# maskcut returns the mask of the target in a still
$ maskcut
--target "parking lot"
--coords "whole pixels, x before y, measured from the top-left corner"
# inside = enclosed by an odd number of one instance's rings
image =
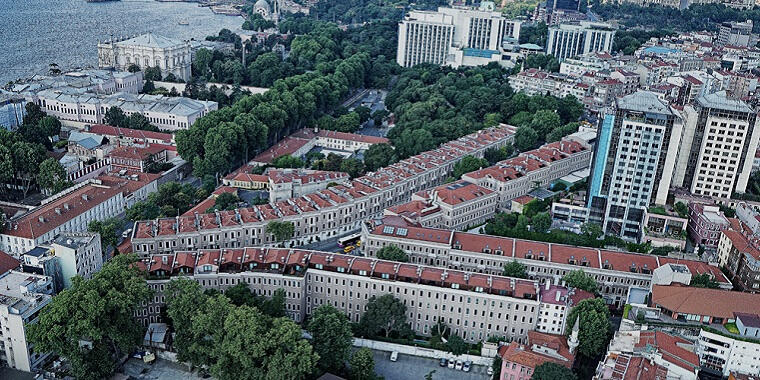
[[[470,372],[466,372],[459,370],[439,366],[439,360],[400,354],[396,362],[390,362],[390,352],[373,350],[375,365],[375,372],[387,380],[405,380],[409,379],[420,380],[424,379],[426,374],[433,370],[437,371],[433,375],[434,380],[452,379],[473,380],[485,380],[491,378],[487,373],[487,368],[483,366],[473,365]]]

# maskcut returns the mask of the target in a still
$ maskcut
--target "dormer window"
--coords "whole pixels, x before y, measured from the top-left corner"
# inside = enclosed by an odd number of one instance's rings
[[[212,266],[210,265],[204,265],[203,270],[206,271],[210,271],[212,270]]]
[[[501,250],[495,250],[495,254],[498,255],[502,255],[503,253],[503,251]]]
[[[323,269],[323,264],[315,264],[315,269],[321,269],[319,270]]]
[[[533,259],[533,255],[531,253],[527,253],[525,256],[526,259]]]
[[[491,249],[489,248],[485,248],[484,247],[483,252],[489,254],[491,253]]]
[[[451,286],[451,288],[455,289],[459,289],[460,286],[458,285],[460,284],[454,283]]]
[[[569,264],[576,265],[577,263],[577,262],[574,256],[571,256],[569,260],[568,261]]]
[[[475,287],[475,291],[477,292],[481,292],[481,294],[484,290],[484,288],[480,287]]]
[[[279,269],[279,264],[277,263],[272,263],[270,266],[271,269]]]
[[[381,276],[382,279],[389,279],[390,275],[389,277],[389,274],[385,273],[382,273]]]
[[[359,273],[359,275],[365,276],[367,275],[367,271],[365,270],[360,270]]]
[[[345,273],[346,269],[343,267],[337,267],[337,271],[341,273]]]

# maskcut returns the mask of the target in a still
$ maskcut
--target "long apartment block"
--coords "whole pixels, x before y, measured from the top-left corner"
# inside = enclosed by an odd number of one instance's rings
[[[540,286],[538,281],[510,278],[497,275],[474,273],[411,263],[402,263],[326,252],[273,248],[247,248],[190,251],[153,255],[138,263],[145,272],[148,284],[155,292],[153,299],[136,312],[136,318],[145,325],[161,320],[161,310],[165,305],[164,291],[168,282],[173,278],[185,276],[199,282],[202,287],[221,291],[241,283],[246,284],[255,294],[270,297],[278,288],[286,291],[286,314],[296,322],[302,322],[319,305],[330,304],[346,314],[353,323],[359,321],[371,296],[390,294],[402,301],[407,308],[407,320],[416,334],[429,335],[433,326],[440,320],[446,323],[455,333],[469,342],[478,342],[493,336],[504,336],[511,340],[525,341],[529,330],[559,331],[575,299],[573,291],[551,284]],[[557,310],[553,314],[546,310]]]
[[[368,257],[374,257],[381,248],[394,245],[404,250],[409,256],[411,263],[476,273],[501,274],[505,264],[515,260],[525,265],[530,278],[541,283],[556,282],[564,275],[574,270],[582,269],[596,280],[600,291],[608,304],[620,307],[626,302],[629,286],[649,288],[652,278],[652,271],[664,264],[679,263],[687,266],[692,275],[708,273],[717,280],[722,288],[731,289],[732,285],[719,268],[703,262],[601,249],[580,247],[518,239],[413,226],[401,218],[392,216],[366,222],[362,227],[362,250]]]
[[[266,232],[266,225],[272,221],[293,222],[295,229],[293,239],[285,243],[304,244],[359,229],[362,221],[381,216],[385,208],[408,201],[414,193],[436,186],[443,182],[458,161],[466,155],[482,157],[485,150],[504,146],[513,140],[515,128],[506,124],[473,133],[442,145],[436,149],[422,153],[356,179],[345,185],[334,186],[317,192],[261,206],[136,222],[132,237],[133,251],[141,256],[185,250],[229,248],[275,244],[274,238]]]

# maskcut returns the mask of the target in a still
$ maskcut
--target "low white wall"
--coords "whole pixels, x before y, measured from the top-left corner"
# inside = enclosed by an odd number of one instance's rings
[[[426,348],[404,345],[358,338],[354,338],[353,345],[357,347],[366,347],[375,350],[392,352],[396,351],[400,353],[414,356],[432,358],[432,359],[449,358],[453,357],[453,354],[443,351]],[[492,365],[493,358],[465,354],[455,357],[459,360],[465,361],[469,360],[478,365],[488,366]]]

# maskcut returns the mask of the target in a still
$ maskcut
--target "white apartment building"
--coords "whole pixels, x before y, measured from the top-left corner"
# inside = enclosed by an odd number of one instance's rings
[[[78,232],[87,231],[87,227],[90,221],[97,220],[103,220],[117,215],[124,211],[124,203],[123,194],[126,188],[123,184],[116,186],[104,186],[93,180],[82,183],[46,199],[43,204],[20,216],[11,218],[6,225],[5,229],[0,235],[0,250],[17,257],[37,246],[51,241],[60,234],[66,232]]]
[[[36,322],[40,310],[51,301],[51,295],[53,291],[53,285],[50,277],[14,271],[10,271],[0,275],[0,362],[10,368],[27,372],[39,369],[39,367],[49,354],[41,354],[33,352],[26,338],[26,328],[28,324]]]
[[[506,124],[479,131],[444,144],[438,148],[406,159],[353,180],[349,184],[333,186],[318,192],[270,204],[232,210],[137,222],[133,231],[132,241],[133,251],[143,256],[154,253],[172,252],[178,250],[224,248],[278,244],[271,235],[266,233],[266,225],[274,220],[293,223],[295,229],[293,239],[280,244],[303,244],[358,230],[364,220],[381,216],[385,208],[409,201],[414,193],[442,183],[452,170],[454,165],[466,155],[481,157],[486,149],[502,147],[513,140],[515,128]]]
[[[612,68],[611,61],[613,57],[607,53],[592,52],[573,57],[567,58],[561,62],[559,74],[561,74],[579,77],[588,72],[595,73],[604,70],[609,70]]]
[[[101,246],[100,235],[96,233],[82,232],[66,232],[58,236],[51,244],[52,249],[54,250],[55,256],[59,258],[59,263],[64,287],[69,289],[73,277],[78,275],[85,279],[89,279],[103,267],[103,254]]]
[[[422,63],[430,63],[440,65],[449,65],[454,67],[483,65],[495,61],[501,61],[502,42],[506,39],[518,39],[521,22],[505,19],[501,13],[486,9],[450,8],[439,7],[437,11],[410,11],[399,24],[399,32],[397,56],[397,63],[404,67],[409,67]]]
[[[685,122],[672,186],[688,188],[691,194],[725,198],[730,198],[734,192],[743,193],[746,189],[760,137],[760,129],[757,125],[757,117],[755,111],[743,101],[727,98],[724,92],[699,95],[695,103],[684,107]]]
[[[640,91],[633,94],[617,99],[615,115],[607,115],[603,124],[594,164],[590,197],[591,215],[601,216],[601,223],[605,232],[637,242],[644,236],[644,223],[647,210],[651,204],[664,204],[672,177],[682,125],[679,116],[653,92]]]
[[[568,58],[574,57],[592,52],[611,52],[615,30],[611,25],[607,24],[582,21],[578,24],[563,24],[549,27],[546,48],[546,53],[554,56],[561,62]]]
[[[716,43],[723,46],[727,45],[749,47],[754,47],[758,41],[758,36],[752,33],[753,29],[753,24],[752,20],[748,20],[745,22],[727,22],[721,23]]]
[[[528,95],[542,95],[549,94],[561,98],[571,95],[581,100],[591,94],[591,86],[567,75],[548,72],[534,68],[529,68],[509,77],[510,86],[516,92],[522,92]]]
[[[134,113],[139,113],[146,117],[150,123],[163,130],[172,130],[187,129],[199,118],[210,112],[218,109],[218,103],[211,101],[203,101],[182,97],[169,97],[161,95],[142,94],[138,95],[120,92],[109,95],[105,95],[90,93],[82,93],[69,89],[45,90],[37,93],[36,100],[43,111],[64,121],[68,121],[91,124],[103,124],[106,112],[112,105],[119,108],[128,116]]]
[[[696,351],[699,356],[701,365],[710,369],[720,372],[723,376],[727,376],[731,373],[738,373],[757,374],[760,370],[760,343],[754,343],[749,341],[731,338],[726,336],[713,333],[702,329],[697,340],[697,349]]]
[[[163,77],[172,74],[181,80],[188,81],[191,77],[191,48],[189,42],[177,40],[154,34],[148,33],[131,38],[98,43],[98,65],[102,68],[111,68],[122,71],[127,71],[132,64],[136,64],[143,70],[149,67],[159,67]]]
[[[196,280],[205,288],[222,290],[240,283],[247,284],[256,295],[270,296],[280,287],[286,291],[286,314],[297,322],[301,322],[319,306],[325,304],[333,305],[347,315],[352,322],[359,322],[370,297],[390,294],[399,299],[407,307],[407,320],[414,333],[429,336],[436,322],[442,321],[450,327],[453,333],[472,343],[482,341],[493,335],[504,336],[524,343],[528,333],[539,325],[539,312],[544,302],[541,298],[537,282],[494,275],[488,275],[407,263],[402,263],[316,251],[256,248],[240,248],[193,252],[178,252],[174,254],[152,256],[141,263],[147,269],[149,286],[156,291],[153,301],[137,313],[137,318],[145,324],[160,320],[160,308],[165,302],[163,291],[171,276],[184,275]]]

